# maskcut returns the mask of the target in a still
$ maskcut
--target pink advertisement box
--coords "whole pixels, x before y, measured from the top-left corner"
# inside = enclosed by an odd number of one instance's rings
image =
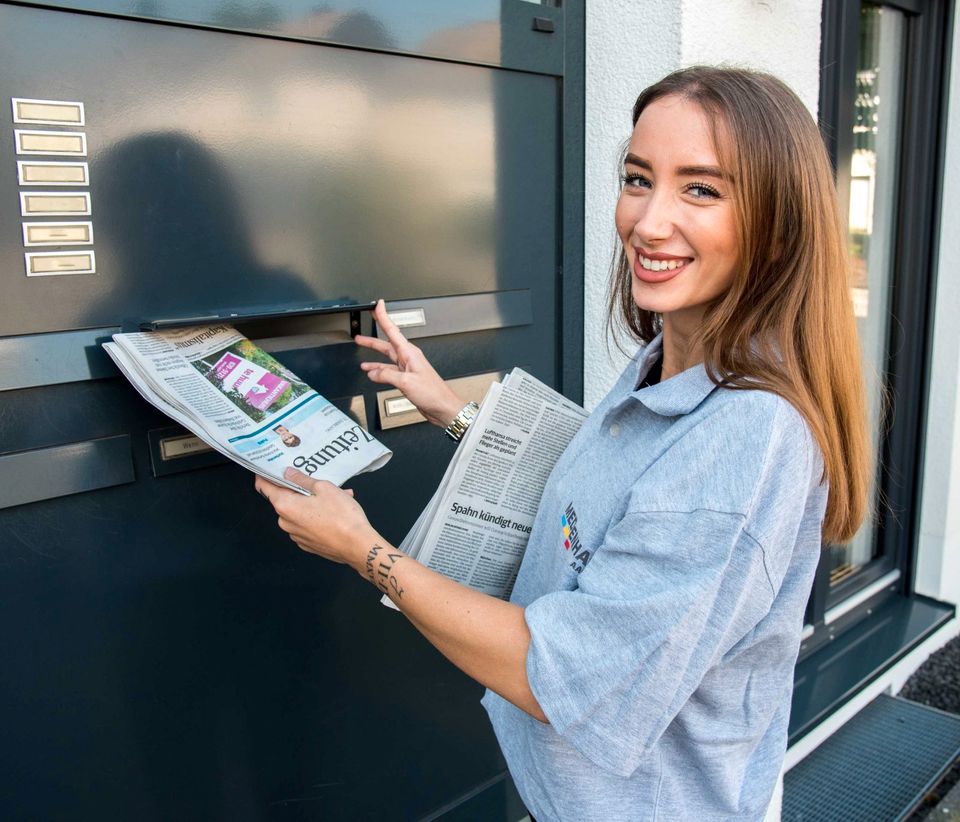
[[[256,409],[264,411],[280,396],[290,383],[251,361],[231,353],[225,353],[213,368],[217,378],[222,381],[225,390],[233,390],[241,394],[246,402]]]

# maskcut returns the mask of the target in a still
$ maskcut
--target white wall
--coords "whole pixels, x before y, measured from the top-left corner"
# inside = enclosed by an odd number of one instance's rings
[[[606,287],[616,236],[614,228],[614,209],[617,196],[619,172],[617,165],[621,147],[630,134],[632,106],[640,91],[680,65],[681,39],[680,5],[649,0],[630,2],[623,0],[591,0],[586,7],[585,198],[585,235],[584,398],[587,409],[595,406],[623,368],[623,357],[609,356],[606,344]]]
[[[953,103],[948,113],[947,142],[944,170],[934,326],[922,485],[920,535],[918,553],[916,587],[919,592],[954,603],[960,603],[960,390],[960,312],[960,234],[956,229],[956,216],[960,211],[960,26],[956,26],[953,35],[949,100]]]
[[[809,0],[685,0],[681,3],[665,3],[660,0],[591,0],[586,7],[585,275],[584,396],[586,407],[593,408],[622,370],[624,360],[611,345],[608,350],[606,331],[606,285],[616,238],[613,225],[620,147],[629,137],[631,108],[639,92],[671,71],[694,63],[727,64],[770,71],[788,83],[815,112],[819,81],[820,3]]]

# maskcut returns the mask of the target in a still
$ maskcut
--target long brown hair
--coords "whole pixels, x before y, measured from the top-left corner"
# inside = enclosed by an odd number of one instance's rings
[[[822,452],[829,494],[823,530],[826,542],[849,541],[866,515],[871,466],[859,345],[848,287],[848,264],[845,239],[830,163],[816,124],[799,98],[782,82],[768,74],[738,69],[694,67],[675,72],[642,92],[633,107],[633,125],[651,102],[669,96],[679,96],[699,104],[710,121],[718,159],[735,181],[734,203],[739,245],[738,267],[729,290],[707,307],[696,341],[702,345],[706,370],[713,381],[732,388],[769,390],[789,401],[805,419]],[[661,316],[638,307],[631,297],[631,273],[622,247],[614,261],[609,301],[610,319],[640,342],[650,341],[662,328]]]

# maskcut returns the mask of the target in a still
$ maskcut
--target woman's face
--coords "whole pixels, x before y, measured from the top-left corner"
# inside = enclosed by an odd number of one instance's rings
[[[732,281],[738,258],[737,235],[733,206],[734,182],[718,162],[706,116],[698,105],[676,95],[653,101],[640,116],[633,131],[624,167],[624,181],[616,211],[616,226],[626,254],[632,281],[632,296],[638,307],[663,314],[665,324],[680,322],[689,329],[700,323],[706,304],[726,292]]]

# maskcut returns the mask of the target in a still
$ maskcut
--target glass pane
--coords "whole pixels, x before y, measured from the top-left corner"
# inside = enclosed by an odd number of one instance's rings
[[[871,437],[875,453],[879,454],[882,377],[886,355],[896,211],[896,179],[905,28],[903,13],[889,8],[865,6],[861,9],[860,35],[849,206],[849,248],[851,260],[851,291],[863,355]],[[874,559],[877,551],[873,523],[868,520],[850,543],[831,547],[831,584],[837,584]]]

